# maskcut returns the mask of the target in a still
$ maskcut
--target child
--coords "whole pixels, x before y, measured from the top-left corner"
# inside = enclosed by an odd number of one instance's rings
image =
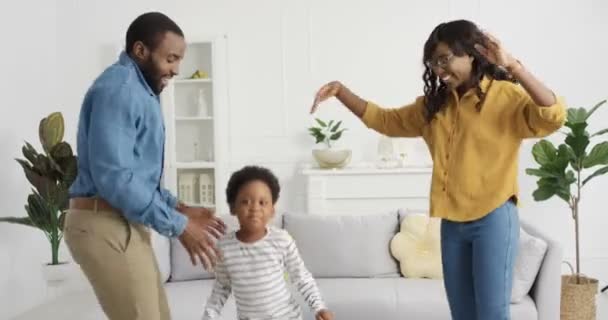
[[[204,311],[203,320],[217,319],[231,291],[236,299],[238,320],[253,319],[302,320],[302,311],[290,291],[285,279],[285,273],[309,305],[316,313],[316,320],[331,320],[334,316],[327,310],[314,280],[301,259],[294,241],[286,231],[268,225],[269,220],[273,217],[280,190],[278,180],[269,169],[253,166],[247,166],[234,173],[229,180],[226,192],[229,206],[232,214],[237,216],[240,227],[239,231],[229,233],[218,241],[217,246],[222,256],[215,269],[216,278],[211,296],[209,297]]]

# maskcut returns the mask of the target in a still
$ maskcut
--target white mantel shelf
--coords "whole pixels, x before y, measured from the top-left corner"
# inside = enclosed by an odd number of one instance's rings
[[[407,166],[409,167],[392,168],[382,169],[384,168],[368,167],[350,167],[339,169],[306,168],[301,172],[305,175],[375,175],[398,174],[402,174],[406,173],[413,174],[419,173],[423,174],[432,173],[432,167],[428,166]]]
[[[303,167],[301,172],[307,183],[307,212],[311,214],[353,214],[380,213],[400,209],[406,209],[418,211],[428,210],[430,187],[432,168],[428,166],[411,166],[396,168],[377,168],[372,165],[359,165],[340,169],[323,169],[312,167]]]

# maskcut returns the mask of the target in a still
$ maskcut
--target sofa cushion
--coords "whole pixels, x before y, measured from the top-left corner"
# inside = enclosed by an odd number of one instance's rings
[[[338,214],[332,215],[288,214],[283,217],[284,227],[294,239],[305,264],[315,277],[395,277],[399,275],[397,264],[390,253],[389,244],[398,227],[398,218],[396,212],[375,214],[357,215]]]
[[[175,282],[168,282],[165,286],[166,291],[171,313],[171,318],[178,320],[200,320],[203,314],[205,305],[208,298],[211,294],[214,282],[214,279],[208,279],[204,280],[187,281]],[[231,294],[223,308],[220,317],[216,320],[233,320],[237,319],[235,301]]]
[[[401,274],[405,277],[410,278],[432,278],[439,279],[443,278],[441,255],[440,226],[441,220],[438,218],[432,218],[425,214],[410,214],[405,216],[401,224],[400,232],[393,237],[390,244],[391,254],[399,261]]]
[[[171,281],[179,281],[203,279],[210,279],[214,278],[213,273],[206,271],[199,263],[195,266],[193,266],[188,253],[177,238],[173,238],[171,241]],[[220,215],[219,217],[225,222],[228,228],[227,232],[239,229],[238,219],[232,215]],[[271,222],[272,226],[280,227],[282,220],[280,215],[276,215]]]
[[[397,278],[367,279],[363,278],[343,279],[323,279],[316,280],[328,307],[335,315],[335,319],[364,320],[374,319],[391,320],[411,319],[440,320],[450,319],[450,312],[442,280],[432,279],[417,279]],[[512,320],[538,320],[538,315],[534,302],[529,296],[525,296],[521,303],[511,305]],[[302,303],[304,314],[304,319],[314,319],[309,309]]]
[[[534,283],[544,258],[548,245],[544,240],[529,234],[524,230],[520,228],[519,246],[513,273],[513,283],[511,301],[514,303],[519,303],[527,296]]]

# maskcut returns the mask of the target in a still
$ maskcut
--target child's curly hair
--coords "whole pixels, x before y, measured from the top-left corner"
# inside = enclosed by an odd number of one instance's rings
[[[267,168],[256,166],[246,166],[232,174],[228,182],[226,190],[226,196],[228,204],[232,212],[234,207],[238,193],[243,186],[248,183],[256,180],[261,181],[267,185],[271,191],[272,201],[275,205],[279,197],[280,187],[277,177]]]

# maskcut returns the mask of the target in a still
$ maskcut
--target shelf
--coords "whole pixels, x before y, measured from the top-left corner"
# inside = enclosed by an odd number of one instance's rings
[[[208,83],[212,83],[212,79],[208,78],[201,78],[197,79],[178,79],[174,80],[175,85],[180,84],[193,84]]]
[[[195,162],[179,162],[175,163],[175,167],[179,169],[212,169],[215,167],[215,163],[213,162],[197,161],[193,161]]]
[[[177,121],[204,121],[213,120],[213,117],[209,116],[176,116],[175,119]]]

